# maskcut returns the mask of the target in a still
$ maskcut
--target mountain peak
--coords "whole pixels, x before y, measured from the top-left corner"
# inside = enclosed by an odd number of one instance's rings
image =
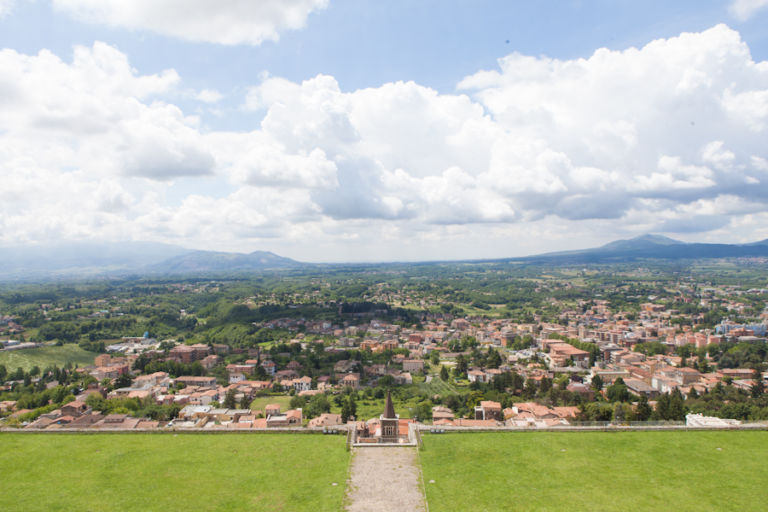
[[[626,240],[617,240],[604,245],[600,249],[615,250],[639,249],[660,246],[681,245],[685,243],[668,237],[652,234],[646,234]]]
[[[657,244],[670,245],[682,244],[686,242],[684,242],[667,237],[662,235],[650,234],[645,234],[632,239],[630,240],[652,242]]]

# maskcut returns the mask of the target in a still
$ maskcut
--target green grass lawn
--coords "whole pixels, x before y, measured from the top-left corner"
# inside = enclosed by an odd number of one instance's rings
[[[385,406],[385,399],[367,398],[361,398],[356,401],[357,413],[356,418],[361,421],[367,421],[373,418],[378,418],[384,412]],[[419,401],[415,398],[405,401],[399,399],[393,396],[392,400],[396,413],[403,419],[412,417],[410,409],[416,407]],[[341,414],[341,407],[336,406],[332,401],[331,413]]]
[[[42,369],[48,366],[56,365],[62,367],[68,362],[82,366],[93,364],[96,355],[95,353],[84,350],[75,344],[67,344],[60,346],[45,346],[37,348],[27,349],[22,350],[0,351],[0,364],[4,364],[9,371],[13,371],[20,367],[27,371],[36,365]]]
[[[302,511],[337,511],[341,508],[350,453],[344,450],[344,436],[252,434],[197,435],[193,434],[69,434],[47,435],[0,434],[0,472],[3,490],[0,494],[0,510],[49,511],[174,511],[183,510],[206,511],[258,511],[265,510]]]
[[[420,455],[430,511],[484,511],[489,510],[562,511],[759,511],[766,510],[765,490],[768,485],[768,432],[732,432],[518,433],[496,433],[424,435],[425,449]]]
[[[272,404],[279,404],[282,412],[286,411],[290,409],[290,402],[292,397],[287,395],[280,395],[276,396],[257,397],[251,404],[250,409],[264,412],[266,406]]]

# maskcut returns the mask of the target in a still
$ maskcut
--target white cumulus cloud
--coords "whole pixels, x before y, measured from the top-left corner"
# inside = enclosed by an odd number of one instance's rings
[[[768,7],[768,0],[732,0],[729,9],[730,13],[738,19],[744,21],[752,17],[757,12],[767,7]]]
[[[5,180],[0,191],[0,239],[94,236],[176,241],[198,246],[251,247],[250,242],[271,240],[271,247],[297,251],[292,255],[328,259],[342,245],[359,259],[419,258],[419,243],[454,251],[440,257],[488,256],[537,243],[581,234],[585,243],[609,232],[627,236],[646,231],[757,238],[768,202],[768,63],[755,61],[736,30],[720,25],[698,33],[687,33],[621,51],[601,49],[586,58],[563,60],[512,54],[500,59],[498,69],[478,71],[460,82],[456,93],[444,94],[409,80],[345,92],[334,77],[322,74],[299,82],[268,76],[248,90],[243,106],[254,124],[243,131],[211,130],[171,100],[192,95],[174,69],[148,75],[137,72],[123,53],[103,43],[77,48],[69,62],[47,51],[28,56],[11,50],[0,50],[0,165]],[[212,90],[198,99],[221,100]]]
[[[309,13],[328,6],[328,0],[128,0],[53,0],[53,6],[83,21],[136,30],[146,30],[170,37],[191,41],[199,41],[230,45],[258,45],[265,41],[277,41],[281,31],[299,29],[305,26]]]
[[[14,6],[15,0],[0,0],[0,19],[6,17],[12,11]]]

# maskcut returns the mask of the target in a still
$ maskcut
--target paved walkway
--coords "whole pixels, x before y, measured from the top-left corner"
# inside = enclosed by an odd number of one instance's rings
[[[347,487],[346,510],[350,512],[390,512],[395,510],[410,511],[426,511],[421,484],[421,476],[416,449],[408,447],[368,447],[354,449],[351,474]]]

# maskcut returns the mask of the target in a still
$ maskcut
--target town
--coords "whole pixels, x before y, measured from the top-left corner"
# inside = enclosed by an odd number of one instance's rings
[[[226,280],[116,286],[100,297],[95,290],[27,290],[7,293],[0,327],[5,334],[1,362],[15,355],[72,348],[89,355],[81,363],[15,368],[0,364],[2,427],[18,429],[208,430],[243,429],[351,429],[362,437],[377,430],[389,394],[403,430],[411,423],[444,428],[547,428],[603,424],[724,426],[768,420],[766,335],[768,290],[759,277],[734,285],[732,269],[704,283],[663,270],[613,268],[608,279],[604,273],[564,270],[555,275],[551,269],[502,271],[490,265],[439,276],[431,269],[353,273],[340,277],[297,276],[288,284],[276,278],[271,285]],[[466,292],[470,283],[487,290],[478,295]],[[109,334],[123,329],[136,335],[116,337]]]

